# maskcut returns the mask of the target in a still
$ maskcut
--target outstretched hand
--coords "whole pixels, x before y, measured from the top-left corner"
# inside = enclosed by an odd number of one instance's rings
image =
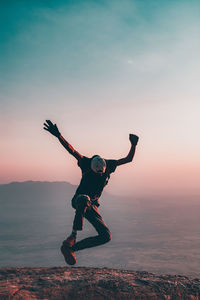
[[[46,120],[46,123],[44,123],[44,127],[43,128],[48,131],[53,135],[57,137],[61,136],[60,135],[60,133],[58,129],[56,124],[53,124],[50,120]]]
[[[133,134],[129,134],[129,139],[132,145],[135,146],[137,145],[139,138],[139,137]]]

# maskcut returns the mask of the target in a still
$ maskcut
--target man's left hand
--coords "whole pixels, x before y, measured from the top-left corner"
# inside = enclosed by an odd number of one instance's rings
[[[137,145],[139,138],[139,137],[133,134],[129,134],[129,139],[132,145],[135,146]]]

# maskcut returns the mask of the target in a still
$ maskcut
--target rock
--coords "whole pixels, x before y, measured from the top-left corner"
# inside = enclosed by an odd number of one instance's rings
[[[23,300],[32,299],[73,300],[77,299],[82,300],[103,300],[107,299],[120,300],[124,299],[147,300],[183,300],[196,300],[200,299],[200,279],[194,279],[184,276],[160,275],[156,275],[152,273],[110,269],[104,268],[65,267],[43,268],[45,267],[24,268],[0,268],[0,299],[18,299]]]

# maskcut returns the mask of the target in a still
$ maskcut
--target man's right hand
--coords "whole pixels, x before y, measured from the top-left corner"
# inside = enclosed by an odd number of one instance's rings
[[[58,129],[56,124],[53,124],[50,120],[46,120],[46,123],[44,123],[44,127],[43,128],[48,131],[53,135],[57,137],[61,136],[60,135],[60,133]]]

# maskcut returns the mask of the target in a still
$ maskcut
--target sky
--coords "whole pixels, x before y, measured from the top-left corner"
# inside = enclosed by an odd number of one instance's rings
[[[73,184],[79,184],[81,174],[75,159],[62,147],[56,139],[43,129],[43,123],[47,118],[57,125],[61,133],[72,146],[83,155],[90,156],[98,154],[108,159],[118,159],[126,156],[130,148],[129,133],[137,134],[140,138],[133,162],[119,167],[111,178],[106,191],[121,195],[149,195],[170,194],[200,195],[200,140],[199,136],[200,122],[199,114],[200,108],[200,87],[199,83],[200,73],[200,1],[188,0],[152,0],[66,1],[33,1],[9,0],[0,2],[0,130],[1,137],[0,156],[0,183],[8,183],[12,181],[38,180],[47,181],[67,181]]]

